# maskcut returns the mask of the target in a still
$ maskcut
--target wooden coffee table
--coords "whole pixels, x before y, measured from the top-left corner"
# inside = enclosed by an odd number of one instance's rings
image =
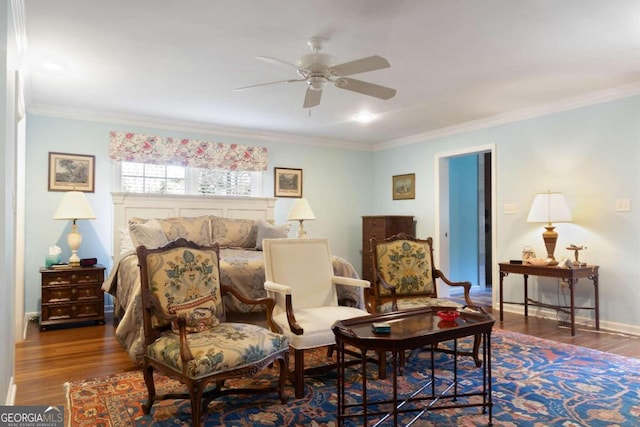
[[[338,425],[344,425],[345,420],[352,418],[361,418],[361,425],[367,426],[370,417],[380,417],[374,426],[378,426],[393,416],[393,426],[397,425],[399,414],[417,412],[410,424],[429,411],[463,407],[481,407],[484,414],[488,411],[488,425],[492,425],[492,414],[490,336],[495,320],[492,315],[481,309],[472,312],[462,311],[457,319],[451,322],[443,322],[436,314],[439,309],[435,306],[361,317],[336,322],[333,326],[338,352]],[[432,358],[430,379],[408,397],[398,398],[398,377],[405,350],[430,347],[432,354],[437,343],[451,340],[454,344],[453,367],[453,379],[443,392],[436,393],[435,380],[435,367]],[[476,335],[482,335],[482,348],[483,356],[482,371],[483,384],[481,392],[463,393],[458,390],[457,371],[457,339]],[[392,378],[393,392],[390,400],[370,401],[367,396],[367,370],[366,355],[367,351],[373,351],[377,353],[390,352],[392,356]],[[362,401],[347,404],[345,396],[345,371],[347,364],[345,346],[355,347],[360,350],[362,361]],[[377,334],[372,331],[373,322],[386,322],[392,326],[389,334]],[[476,403],[467,401],[456,403],[459,397],[481,396],[482,400]],[[386,405],[392,408],[388,411],[381,411],[378,405]]]

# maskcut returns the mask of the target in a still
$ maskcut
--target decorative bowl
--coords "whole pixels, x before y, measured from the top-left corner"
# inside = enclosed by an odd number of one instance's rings
[[[449,310],[445,311],[443,310],[437,312],[438,317],[445,321],[454,321],[459,315],[458,311],[453,310]]]

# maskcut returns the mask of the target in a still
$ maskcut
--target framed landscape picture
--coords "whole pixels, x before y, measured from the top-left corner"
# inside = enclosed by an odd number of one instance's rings
[[[392,185],[392,190],[393,200],[411,199],[415,199],[415,174],[406,174],[404,175],[399,175],[393,176]]]
[[[274,170],[274,197],[283,197],[302,198],[302,177],[303,172],[302,169],[284,168],[275,167]]]
[[[49,152],[49,159],[48,191],[73,191],[94,192],[95,174],[95,156],[63,153]]]

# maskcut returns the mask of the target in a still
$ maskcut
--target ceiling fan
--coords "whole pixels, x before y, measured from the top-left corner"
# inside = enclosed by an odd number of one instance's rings
[[[264,56],[257,56],[260,60],[294,69],[300,78],[282,80],[236,88],[235,91],[244,90],[261,86],[284,83],[307,82],[307,88],[302,108],[311,108],[320,104],[322,92],[326,84],[330,82],[339,88],[382,99],[387,100],[395,96],[397,90],[375,84],[347,77],[352,75],[391,67],[389,61],[379,56],[375,55],[336,65],[332,65],[332,56],[320,52],[326,42],[325,38],[313,37],[307,42],[313,53],[304,55],[294,64],[276,58]]]

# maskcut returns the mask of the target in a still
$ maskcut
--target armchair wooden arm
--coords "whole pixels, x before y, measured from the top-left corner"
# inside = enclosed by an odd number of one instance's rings
[[[466,304],[470,306],[474,306],[474,304],[470,298],[470,290],[472,285],[469,281],[457,282],[453,282],[446,277],[439,269],[434,269],[434,275],[436,278],[440,278],[443,282],[449,286],[456,287],[464,287],[464,297]]]
[[[266,281],[264,286],[267,291],[276,292],[280,293],[285,295],[285,303],[287,316],[287,320],[290,328],[293,333],[297,335],[302,335],[304,331],[297,321],[294,313],[291,295],[292,291],[291,287],[281,284],[270,281]],[[276,329],[272,329],[272,331],[282,333],[282,329],[273,323]]]
[[[225,285],[221,285],[221,295],[231,294],[241,302],[248,305],[262,305],[265,307],[267,323],[271,331],[280,333],[282,332],[275,323],[272,318],[273,314],[273,309],[275,306],[275,298],[265,297],[257,299],[250,298],[240,292],[235,288]]]

